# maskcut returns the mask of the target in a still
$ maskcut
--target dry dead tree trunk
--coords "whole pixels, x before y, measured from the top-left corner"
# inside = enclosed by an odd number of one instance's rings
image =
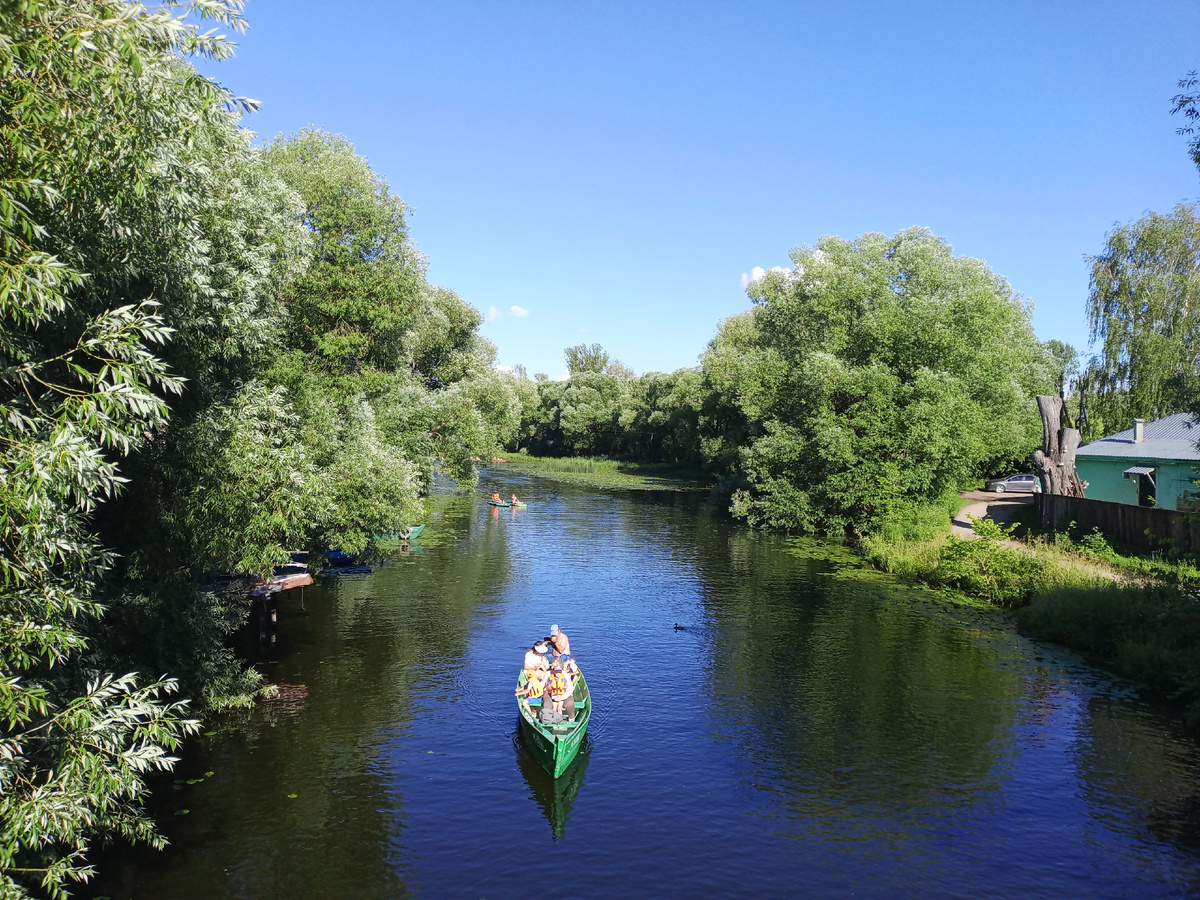
[[[1043,424],[1043,448],[1035,451],[1032,456],[1033,463],[1041,480],[1043,492],[1083,498],[1083,485],[1075,470],[1076,453],[1081,441],[1081,435],[1078,429],[1062,427],[1063,401],[1060,397],[1040,395],[1036,397]]]

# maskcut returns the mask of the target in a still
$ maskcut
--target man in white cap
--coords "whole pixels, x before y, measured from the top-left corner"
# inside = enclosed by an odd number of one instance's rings
[[[566,634],[560,630],[557,624],[552,624],[550,631],[550,638],[555,655],[570,655],[570,647],[569,640]]]

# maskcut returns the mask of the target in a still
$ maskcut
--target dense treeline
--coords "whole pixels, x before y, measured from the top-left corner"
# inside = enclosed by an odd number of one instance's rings
[[[946,495],[984,475],[1023,464],[1040,439],[1040,424],[1032,397],[1053,389],[1058,363],[1052,347],[1038,342],[1030,324],[1030,307],[981,261],[954,256],[949,245],[921,228],[890,236],[869,233],[852,242],[830,237],[792,252],[793,270],[769,273],[751,286],[752,309],[724,321],[697,369],[632,378],[599,371],[577,371],[564,382],[523,382],[521,426],[510,448],[538,454],[605,454],[646,461],[703,462],[730,492],[732,513],[756,525],[818,532],[873,531],[886,521],[909,518],[922,506],[940,506]]]
[[[248,104],[196,73],[187,56],[224,57],[231,45],[191,21],[241,28],[238,0],[147,8],[117,0],[37,0],[0,6],[0,471],[0,820],[0,895],[62,894],[68,884],[88,875],[88,845],[102,835],[161,842],[140,806],[146,772],[173,764],[169,753],[194,726],[177,691],[213,707],[248,702],[259,678],[229,651],[225,639],[245,614],[244,600],[204,591],[205,573],[264,573],[295,547],[365,548],[372,534],[414,523],[436,463],[457,477],[472,477],[471,457],[487,454],[516,429],[520,408],[514,386],[493,369],[494,348],[477,333],[481,315],[454,294],[426,282],[424,261],[407,236],[407,208],[344,139],[310,130],[256,149],[238,117]]]

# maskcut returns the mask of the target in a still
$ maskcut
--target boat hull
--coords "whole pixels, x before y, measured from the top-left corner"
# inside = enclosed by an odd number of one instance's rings
[[[574,690],[576,705],[576,721],[563,726],[543,725],[536,718],[539,706],[532,706],[523,699],[518,699],[520,729],[526,745],[535,759],[555,778],[563,774],[575,759],[585,736],[591,713],[591,701],[585,678],[581,673],[576,680]],[[522,670],[518,684],[524,686],[524,671]]]
[[[377,534],[373,535],[376,546],[382,549],[394,549],[417,539],[426,526],[425,524],[413,526],[407,537],[403,537],[399,533],[385,534]]]

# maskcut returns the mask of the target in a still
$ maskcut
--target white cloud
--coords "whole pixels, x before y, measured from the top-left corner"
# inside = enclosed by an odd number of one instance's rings
[[[741,285],[744,290],[752,283],[764,278],[768,271],[781,274],[785,276],[792,276],[793,270],[780,266],[774,266],[769,270],[765,270],[759,266],[755,266],[747,273],[741,274]]]
[[[496,306],[489,306],[487,316],[487,322],[493,322],[497,320],[501,314],[501,312]]]
[[[766,274],[762,267],[754,266],[749,273],[742,273],[741,280],[743,290],[748,287],[750,283],[760,280]]]
[[[528,311],[520,306],[514,305],[509,308],[510,313],[515,317],[520,318],[528,316]]]

